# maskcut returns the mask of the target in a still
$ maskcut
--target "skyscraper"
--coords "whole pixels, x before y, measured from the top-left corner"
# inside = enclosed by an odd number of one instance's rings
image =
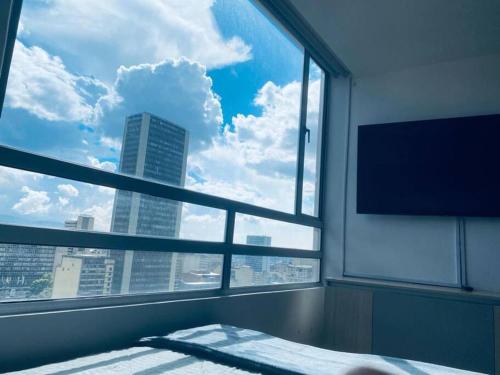
[[[128,174],[155,180],[177,186],[184,186],[189,136],[187,130],[149,113],[143,113],[126,117],[119,171]],[[182,205],[178,202],[128,191],[117,191],[114,202],[111,231],[122,233],[160,236],[177,238],[179,234]],[[175,256],[171,253],[150,252],[146,251],[110,250],[110,257],[115,260],[112,287],[112,293],[128,293],[166,291],[173,288],[175,269]]]
[[[269,271],[269,257],[255,256],[246,256],[245,264],[251,267],[254,272],[258,272]],[[247,235],[246,240],[246,245],[263,246],[271,246],[272,238],[268,236],[260,235]]]

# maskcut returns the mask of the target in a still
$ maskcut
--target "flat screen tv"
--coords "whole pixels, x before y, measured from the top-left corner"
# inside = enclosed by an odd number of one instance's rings
[[[363,214],[443,215],[456,216],[500,216],[500,115],[479,116],[369,125],[358,126],[357,177],[357,212]]]

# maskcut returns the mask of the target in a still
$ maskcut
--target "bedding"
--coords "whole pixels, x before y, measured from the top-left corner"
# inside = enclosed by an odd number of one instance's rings
[[[124,375],[128,374],[145,375],[161,374],[178,375],[196,375],[200,374],[207,375],[243,375],[256,374],[228,366],[216,363],[189,355],[165,349],[158,349],[145,346],[143,347],[135,347],[88,356],[58,363],[51,364],[31,369],[13,372],[8,374],[25,375],[67,375],[71,374],[86,375],[117,374]]]
[[[452,374],[456,375],[477,374],[472,372],[433,364],[396,358],[373,355],[339,352],[314,347],[285,340],[256,331],[225,325],[216,324],[178,331],[162,337],[143,338],[142,342],[153,347],[174,349],[212,359],[218,362],[230,363],[239,367],[259,370],[265,373],[282,374],[322,375],[355,373],[355,369],[366,367],[376,369],[390,374],[437,375]]]

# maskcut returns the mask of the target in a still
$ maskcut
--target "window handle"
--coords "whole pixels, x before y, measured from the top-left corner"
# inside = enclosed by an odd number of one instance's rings
[[[305,133],[307,138],[307,143],[310,143],[310,136],[311,132],[309,128],[306,127],[305,129]]]

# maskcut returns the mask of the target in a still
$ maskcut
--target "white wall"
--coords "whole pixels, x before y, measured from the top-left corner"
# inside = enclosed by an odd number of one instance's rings
[[[329,136],[325,229],[325,245],[327,252],[325,263],[326,276],[335,277],[343,275],[361,276],[438,284],[459,284],[457,229],[457,219],[450,217],[428,217],[361,215],[356,214],[356,163],[357,125],[366,124],[485,114],[500,113],[500,54],[416,67],[406,70],[373,76],[354,77],[351,87],[349,112],[345,97],[349,97],[349,88],[345,80],[333,80],[333,92],[331,106],[332,115]],[[484,219],[466,219],[467,277],[470,285],[478,289],[500,292],[500,220]],[[341,189],[345,188],[345,200]],[[347,127],[350,134],[344,134]]]

